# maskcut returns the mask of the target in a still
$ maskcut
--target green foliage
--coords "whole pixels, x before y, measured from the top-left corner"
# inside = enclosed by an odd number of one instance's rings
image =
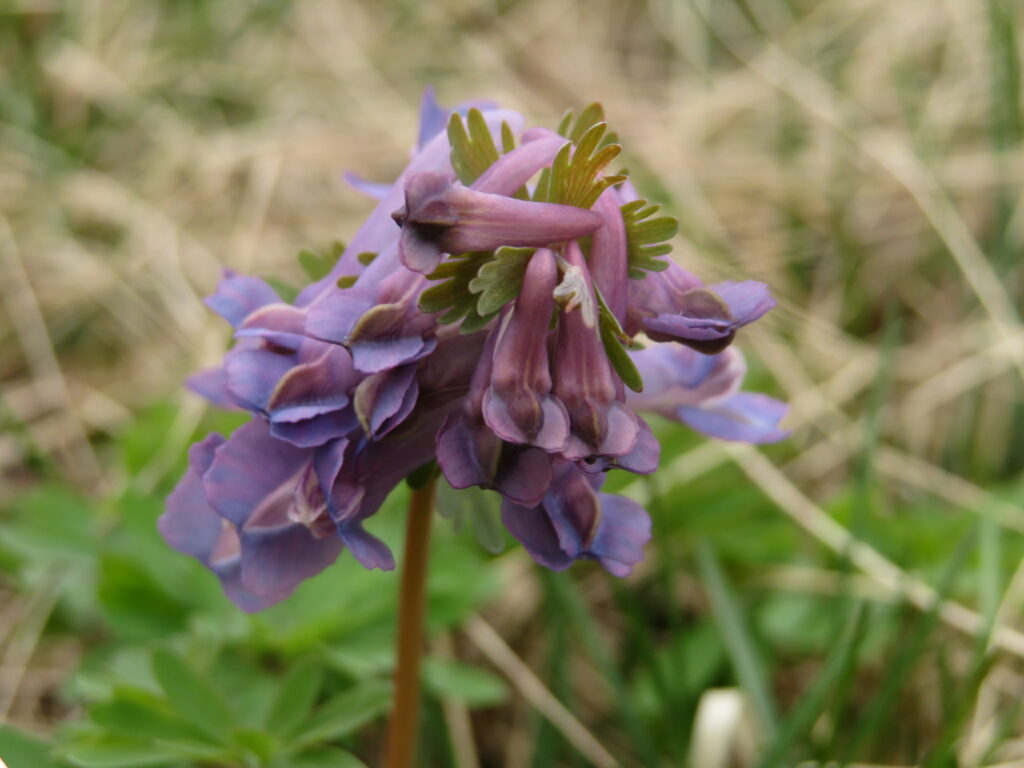
[[[480,110],[473,108],[468,111],[464,122],[462,116],[456,112],[451,115],[448,125],[448,137],[452,148],[451,155],[452,165],[459,179],[464,185],[468,186],[487,170],[499,157],[497,148]]]
[[[297,257],[300,265],[308,278],[312,281],[318,281],[328,274],[345,250],[345,245],[336,240],[325,252],[320,253],[307,249],[299,252]]]
[[[643,388],[643,381],[633,361],[626,351],[623,345],[629,345],[630,341],[617,320],[608,307],[599,289],[594,285],[595,291],[598,300],[599,310],[598,320],[600,337],[607,356],[610,363],[625,385],[635,392],[640,392]]]
[[[440,264],[428,278],[439,283],[423,291],[419,300],[419,306],[424,312],[443,313],[438,321],[445,324],[462,321],[464,331],[471,332],[486,324],[495,314],[480,315],[477,309],[479,300],[476,294],[470,291],[469,286],[476,278],[482,266],[493,258],[492,252],[473,252],[452,256]]]
[[[567,138],[575,144],[579,144],[586,132],[596,125],[605,122],[604,106],[597,101],[586,106],[577,118],[572,110],[568,110],[562,117],[556,130],[561,135]],[[613,133],[608,133],[603,137],[600,147],[608,144],[617,143],[617,136]]]
[[[643,279],[645,271],[662,271],[668,267],[668,262],[656,257],[667,255],[673,250],[669,242],[678,231],[678,219],[669,216],[654,217],[661,207],[641,199],[624,204],[621,208],[627,236],[629,275],[631,279]]]
[[[44,741],[29,735],[7,725],[0,725],[0,758],[7,764],[8,768],[65,768],[66,763],[59,762],[51,756],[51,747]]]
[[[604,190],[627,179],[625,175],[601,175],[604,170],[620,153],[622,148],[617,144],[602,144],[607,132],[607,123],[597,123],[588,128],[574,145],[567,143],[556,155],[550,168],[543,170],[534,193],[534,200],[575,206],[590,209]]]
[[[508,689],[505,683],[493,673],[469,665],[436,659],[428,659],[423,671],[425,687],[436,696],[454,699],[472,707],[488,707],[500,704],[508,698]]]
[[[483,317],[493,316],[507,303],[515,299],[520,292],[527,267],[535,249],[523,248],[501,247],[495,251],[493,257],[481,264],[472,280],[468,284],[468,288],[471,293],[479,295],[476,308],[477,314]]]
[[[269,284],[284,302],[291,303],[296,299],[300,291],[299,288],[273,275],[265,275],[261,278]]]
[[[445,480],[438,484],[437,495],[437,508],[439,514],[451,520],[455,531],[460,531],[468,524],[477,540],[486,550],[495,554],[500,553],[505,547],[505,530],[500,518],[501,496],[496,492],[482,489],[475,486],[466,489],[458,490],[451,488]]]

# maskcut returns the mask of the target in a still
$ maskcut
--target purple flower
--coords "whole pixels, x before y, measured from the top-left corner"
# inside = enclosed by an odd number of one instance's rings
[[[402,229],[398,252],[402,262],[410,270],[427,273],[434,270],[444,254],[494,250],[502,246],[544,246],[585,236],[595,231],[602,223],[600,216],[590,210],[550,203],[525,201],[499,194],[494,194],[456,185],[448,174],[435,172],[411,175],[405,185],[405,206],[392,215]]]
[[[730,282],[704,287],[696,277],[671,262],[664,272],[648,273],[643,280],[630,282],[627,331],[636,332],[643,329],[653,341],[677,341],[707,354],[717,353],[730,344],[739,328],[758,319],[775,306],[775,301],[771,296],[766,285],[757,281]]]
[[[643,559],[643,549],[651,535],[651,523],[647,512],[637,503],[624,497],[598,492],[600,480],[582,471],[572,462],[561,462],[551,488],[540,504],[530,507],[522,506],[506,500],[502,508],[502,518],[505,525],[538,563],[554,570],[563,570],[578,559],[595,559],[611,574],[621,577],[627,576],[635,565]]]
[[[556,284],[557,272],[554,254],[545,248],[533,253],[525,273],[522,289],[513,307],[503,318],[493,356],[490,385],[483,397],[483,415],[487,424],[499,437],[512,443],[535,446],[549,452],[560,452],[565,448],[569,435],[569,420],[564,405],[551,395],[552,381],[548,357],[548,331],[554,306],[553,294]]]
[[[542,449],[504,441],[486,424],[483,414],[484,397],[490,385],[494,364],[493,360],[498,332],[496,327],[489,332],[468,392],[460,411],[449,416],[439,433],[437,441],[437,461],[452,487],[460,490],[475,485],[499,491],[506,498],[527,506],[538,504],[552,481],[551,457]]]
[[[566,250],[567,280],[577,279],[579,283],[574,289],[581,294],[572,300],[580,305],[575,310],[561,312],[556,350],[554,393],[564,405],[569,415],[572,433],[561,455],[573,460],[594,456],[621,456],[630,452],[637,443],[639,428],[637,417],[618,398],[619,390],[599,336],[597,302],[588,270],[579,246],[573,241]]]
[[[483,103],[460,107],[472,129],[453,149],[444,126],[453,114],[439,107],[429,91],[424,98],[419,137],[410,163],[392,184],[376,184],[346,173],[351,185],[379,201],[328,274],[287,303],[264,281],[227,271],[207,304],[234,327],[235,343],[218,367],[192,376],[188,386],[217,406],[247,410],[253,418],[228,438],[213,434],[192,448],[187,472],[169,498],[159,528],[171,546],[196,558],[217,575],[229,597],[245,610],[259,610],[284,598],[346,549],[367,568],[393,568],[392,552],[364,526],[399,482],[433,460],[456,490],[478,485],[503,495],[503,523],[541,565],[560,570],[580,559],[594,559],[612,574],[625,577],[640,560],[652,530],[649,516],[637,502],[599,491],[612,469],[649,475],[658,466],[660,446],[639,411],[658,413],[714,437],[758,443],[782,439],[785,405],[767,396],[739,391],[746,365],[730,344],[739,329],[775,305],[764,284],[748,281],[707,285],[674,263],[659,261],[675,223],[653,215],[627,178],[603,174],[619,149],[607,143],[603,123],[575,127],[571,140],[540,127],[524,130],[521,116]],[[658,345],[642,350],[628,349],[640,332]]]
[[[630,393],[628,403],[636,408],[657,413],[667,418],[681,422],[711,437],[753,443],[771,443],[785,438],[789,433],[778,426],[788,409],[786,404],[765,395],[738,391],[747,369],[741,353],[731,348],[717,355],[704,355],[686,347],[672,346],[659,346],[632,353],[632,358],[644,379],[645,387],[643,393]]]

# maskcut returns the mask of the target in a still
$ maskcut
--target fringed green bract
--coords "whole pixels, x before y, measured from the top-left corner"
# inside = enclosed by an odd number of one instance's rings
[[[503,247],[496,250],[493,258],[484,262],[474,278],[469,283],[469,290],[475,294],[479,294],[476,311],[482,316],[492,315],[498,311],[508,302],[513,300],[518,296],[529,260],[536,250],[532,248]]]
[[[567,143],[557,154],[549,170],[543,171],[534,194],[534,200],[575,206],[589,209],[607,188],[626,180],[624,175],[601,176],[602,171],[622,152],[619,144],[601,144],[607,131],[607,123],[597,123],[586,130],[575,145]]]
[[[474,108],[469,110],[464,123],[462,116],[457,113],[452,114],[448,124],[448,135],[451,148],[451,159],[452,165],[460,181],[468,187],[500,157],[497,148],[480,110]]]
[[[594,289],[598,303],[598,321],[600,337],[609,361],[612,366],[625,385],[635,392],[641,392],[643,388],[643,382],[638,370],[623,345],[630,345],[630,340],[618,321],[610,310],[599,288],[595,284]]]
[[[678,219],[668,216],[653,217],[661,208],[656,204],[649,204],[647,200],[639,199],[623,205],[621,209],[626,230],[629,272],[629,277],[633,279],[643,279],[646,271],[662,271],[668,267],[668,262],[656,257],[667,255],[672,251],[672,246],[668,241],[678,232]]]

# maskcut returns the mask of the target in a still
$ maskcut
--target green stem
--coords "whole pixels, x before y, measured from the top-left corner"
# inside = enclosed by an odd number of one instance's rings
[[[386,768],[411,768],[415,753],[420,693],[420,667],[424,630],[425,601],[430,528],[435,482],[431,480],[421,488],[414,490],[410,499],[401,578],[396,648],[396,661],[394,701],[389,728],[385,764]]]

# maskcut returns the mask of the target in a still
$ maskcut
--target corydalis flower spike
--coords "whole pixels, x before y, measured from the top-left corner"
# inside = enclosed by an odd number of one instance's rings
[[[409,164],[391,185],[375,185],[349,175],[355,187],[381,200],[328,272],[287,303],[264,281],[227,272],[208,304],[234,326],[235,344],[220,367],[192,377],[188,386],[218,405],[243,407],[254,418],[226,440],[215,435],[193,448],[188,471],[171,496],[159,527],[170,545],[199,559],[220,578],[229,597],[247,610],[260,610],[286,597],[298,583],[329,564],[342,548],[369,569],[395,565],[387,545],[363,526],[397,484],[435,459],[453,488],[478,485],[501,493],[505,525],[539,563],[559,570],[579,559],[594,559],[613,574],[624,576],[641,559],[651,520],[636,502],[599,492],[610,469],[651,474],[659,462],[659,445],[648,425],[632,409],[654,411],[714,437],[751,442],[778,440],[785,405],[764,395],[738,391],[744,371],[739,352],[722,350],[740,328],[775,305],[763,284],[751,282],[706,285],[664,256],[677,224],[641,199],[627,179],[603,172],[620,147],[610,144],[599,110],[589,109],[563,137],[541,128],[523,129],[521,115],[498,109],[469,110],[465,120],[453,119],[426,94],[419,142]],[[628,338],[645,331],[649,339],[682,342],[628,353]]]
[[[538,247],[586,236],[601,226],[602,218],[592,211],[558,204],[531,202],[454,185],[448,173],[413,174],[405,183],[406,206],[394,212],[393,217],[402,229],[398,252],[402,263],[411,270],[428,273],[434,270],[444,254],[494,250],[501,246]]]
[[[550,395],[552,383],[548,361],[547,341],[549,324],[554,304],[552,294],[557,280],[557,269],[554,255],[550,250],[540,249],[532,256],[524,277],[523,287],[511,313],[507,315],[495,350],[491,385],[484,396],[483,415],[489,427],[503,439],[513,443],[536,446],[550,452],[559,452],[564,448],[568,437],[568,416],[563,405]]]

